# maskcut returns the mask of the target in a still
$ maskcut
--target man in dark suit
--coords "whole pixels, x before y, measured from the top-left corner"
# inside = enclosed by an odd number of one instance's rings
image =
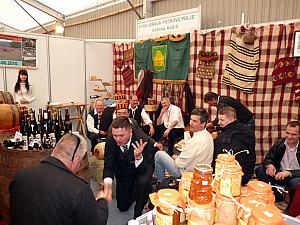
[[[107,136],[105,148],[104,163],[104,170],[103,174],[104,182],[104,197],[110,202],[112,199],[112,182],[114,177],[116,177],[117,184],[116,189],[116,194],[117,206],[120,211],[123,212],[128,210],[134,201],[136,201],[134,209],[134,219],[141,215],[144,207],[148,199],[148,196],[151,189],[150,183],[154,169],[153,153],[155,150],[153,145],[148,144],[150,137],[144,135],[144,133],[136,129],[132,129],[132,125],[127,117],[118,117],[112,121],[112,134]]]
[[[205,94],[204,98],[204,102],[210,105],[211,106],[215,106],[217,109],[217,115],[219,110],[225,107],[231,107],[235,109],[237,115],[237,119],[238,119],[240,123],[248,125],[250,129],[254,131],[255,129],[255,121],[253,115],[253,113],[239,101],[229,96],[220,96],[217,94],[213,92],[209,92]],[[216,117],[212,122],[207,124],[207,128],[212,128],[218,126],[218,116],[217,119]]]

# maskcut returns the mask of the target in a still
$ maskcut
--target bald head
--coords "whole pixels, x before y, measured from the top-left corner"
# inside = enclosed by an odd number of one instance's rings
[[[63,162],[71,171],[75,172],[77,167],[85,156],[87,149],[87,144],[85,140],[81,135],[73,133],[68,133],[63,136],[62,137],[53,150],[53,151],[51,155],[57,158]],[[72,165],[74,163],[77,165]]]

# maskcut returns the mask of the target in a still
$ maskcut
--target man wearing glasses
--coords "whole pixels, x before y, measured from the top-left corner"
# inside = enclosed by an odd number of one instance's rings
[[[96,198],[94,196],[89,184],[74,174],[80,168],[80,164],[86,154],[87,146],[85,139],[81,136],[73,133],[67,133],[62,137],[53,150],[52,154],[45,159],[40,164],[20,170],[16,174],[10,186],[11,222],[12,225],[20,225],[25,224],[36,225],[47,224],[64,225],[68,224],[79,225],[106,225],[108,214],[107,203],[103,197],[103,192],[99,192]]]

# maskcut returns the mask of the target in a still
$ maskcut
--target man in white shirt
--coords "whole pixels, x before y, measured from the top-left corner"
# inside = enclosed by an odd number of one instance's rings
[[[155,173],[159,181],[163,180],[165,175],[165,169],[169,172],[175,177],[180,178],[183,172],[188,172],[194,171],[195,166],[198,164],[206,164],[211,165],[213,157],[213,151],[214,145],[212,137],[210,133],[205,129],[208,118],[208,115],[205,109],[199,108],[201,109],[195,109],[191,112],[190,125],[190,130],[193,134],[192,138],[188,139],[184,144],[181,153],[177,156],[173,154],[172,159],[166,152],[162,151],[158,151],[155,155]]]
[[[122,212],[127,211],[135,200],[136,202],[134,209],[134,219],[141,215],[148,198],[151,188],[151,181],[154,168],[153,156],[154,146],[148,143],[150,138],[141,131],[136,129],[132,129],[132,125],[127,117],[120,116],[114,119],[112,123],[112,135],[108,135],[106,139],[103,176],[104,180],[104,196],[107,201],[111,202],[112,198],[112,183],[114,176],[117,182],[116,189],[117,208]]]
[[[130,101],[129,108],[129,118],[131,118],[135,119],[142,128],[145,133],[151,135],[149,136],[153,136],[155,131],[154,128],[153,123],[143,107],[138,104],[139,103],[137,95],[134,94],[129,96],[129,103]]]
[[[86,122],[87,126],[87,133],[88,137],[91,141],[91,146],[92,144],[91,150],[93,154],[94,152],[94,148],[100,140],[101,139],[105,139],[107,134],[107,132],[102,129],[101,129],[103,124],[101,122],[101,117],[104,110],[105,106],[103,99],[96,99],[94,105],[94,109],[88,114]]]
[[[181,110],[178,106],[171,104],[170,99],[167,97],[162,97],[161,102],[162,108],[159,116],[157,119],[157,124],[156,131],[154,139],[158,141],[162,139],[167,139],[168,145],[168,153],[171,157],[173,154],[173,148],[176,140],[181,139],[183,138],[184,134],[184,124],[181,112]]]
[[[265,157],[263,164],[258,167],[255,171],[258,179],[267,183],[272,182],[270,183],[290,188],[295,188],[300,182],[300,146],[299,142],[300,138],[300,121],[292,121],[287,124],[285,138],[280,139],[273,144],[270,150]]]

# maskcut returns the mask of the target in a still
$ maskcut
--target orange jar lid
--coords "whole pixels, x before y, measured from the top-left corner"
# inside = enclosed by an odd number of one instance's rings
[[[257,198],[254,196],[246,196],[248,197],[243,197],[240,199],[240,203],[244,205],[246,207],[252,210],[257,207],[261,206],[265,206],[268,205],[267,201],[266,201],[263,199]]]
[[[194,201],[189,198],[188,197],[188,202],[189,206],[193,207],[194,208],[198,208],[204,210],[214,209],[215,207],[215,202],[214,197],[212,201],[206,204],[198,204]]]
[[[177,206],[178,203],[180,198],[180,194],[177,190],[173,189],[162,189],[158,191],[158,200],[162,199],[167,202],[173,205]],[[164,204],[163,202],[160,203]]]
[[[241,166],[237,165],[226,165],[225,169],[224,167],[224,172],[233,173],[242,173],[242,169]]]
[[[260,181],[249,181],[247,185],[247,186],[250,190],[259,194],[270,193],[272,193],[272,189],[270,185],[264,182]]]
[[[218,160],[226,162],[234,162],[235,161],[235,157],[233,155],[227,154],[219,154],[217,157]]]
[[[281,225],[283,221],[283,218],[281,214],[279,209],[274,206],[270,205],[266,205],[268,206],[261,206],[257,207],[252,211],[252,215],[251,216],[253,219],[255,221],[262,224],[269,225],[267,224],[277,225]]]
[[[229,204],[235,204],[232,200],[232,199],[226,196],[221,195],[218,190],[216,193],[216,199],[220,200]],[[240,199],[240,197],[234,197],[235,200],[239,201]]]
[[[198,164],[195,168],[195,170],[203,173],[208,173],[213,171],[212,167],[210,165],[204,164]]]

